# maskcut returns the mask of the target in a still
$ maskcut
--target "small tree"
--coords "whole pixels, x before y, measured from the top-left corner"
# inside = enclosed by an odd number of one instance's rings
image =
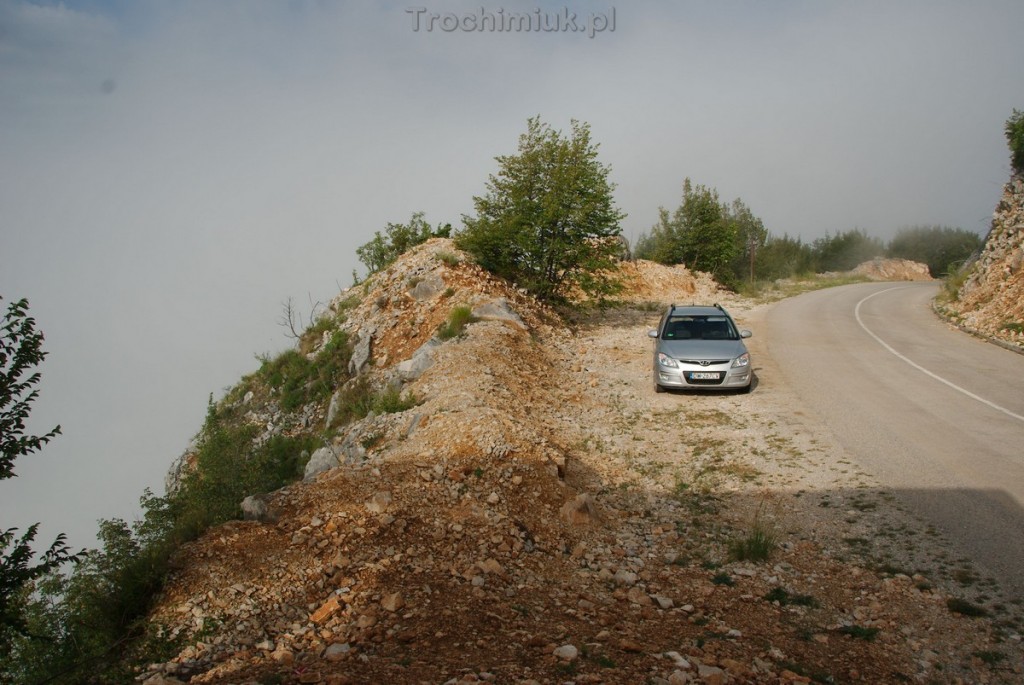
[[[758,279],[771,280],[796,276],[814,272],[815,256],[811,246],[802,242],[800,238],[792,238],[785,234],[780,237],[769,235],[755,257]]]
[[[650,235],[642,235],[637,243],[636,256],[668,264],[684,263],[690,269],[711,273],[721,284],[732,285],[734,281],[734,262],[745,253],[748,238],[753,249],[763,240],[764,229],[760,222],[740,200],[735,201],[732,208],[720,202],[717,190],[698,184],[694,185],[687,177],[683,185],[683,197],[679,207],[670,215],[664,207],[659,209],[659,222],[652,229]]]
[[[563,301],[575,291],[600,297],[616,293],[620,287],[614,275],[621,246],[619,221],[625,216],[614,205],[612,194],[614,186],[608,179],[610,169],[597,160],[597,145],[591,142],[589,125],[573,120],[571,136],[565,137],[535,117],[528,120],[527,132],[519,137],[518,154],[496,158],[500,166],[499,174],[490,176],[485,197],[474,197],[476,217],[463,216],[465,228],[455,236],[457,245],[474,256],[483,268],[514,281],[540,298],[549,301]]]
[[[15,477],[14,462],[18,457],[32,454],[61,432],[59,425],[44,435],[25,435],[25,422],[38,395],[39,372],[32,370],[43,361],[47,353],[42,351],[43,334],[35,329],[35,320],[28,315],[28,301],[22,299],[8,305],[0,332],[0,480]],[[0,533],[0,651],[6,652],[10,641],[16,635],[26,635],[28,631],[23,612],[26,589],[35,581],[66,562],[77,560],[77,556],[69,554],[64,535],[59,535],[49,549],[36,561],[31,547],[38,530],[38,524],[33,524],[20,537],[16,537],[17,529],[9,528]]]
[[[1024,174],[1024,112],[1014,109],[1012,114],[1005,124],[1005,133],[1011,153],[1011,164],[1015,173]]]
[[[756,258],[759,251],[765,246],[768,236],[762,220],[754,215],[750,209],[738,197],[726,211],[726,220],[733,225],[736,239],[736,254],[733,265],[733,273],[738,278],[749,276],[750,283],[755,280],[756,272]]]

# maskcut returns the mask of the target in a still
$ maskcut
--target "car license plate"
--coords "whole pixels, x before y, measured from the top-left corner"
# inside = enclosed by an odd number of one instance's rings
[[[689,376],[691,380],[718,380],[720,377],[720,372],[691,372]]]

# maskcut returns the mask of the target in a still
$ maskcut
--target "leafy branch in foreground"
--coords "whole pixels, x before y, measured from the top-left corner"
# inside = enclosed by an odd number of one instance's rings
[[[42,351],[43,334],[36,329],[35,320],[28,315],[28,300],[21,299],[8,305],[0,332],[0,480],[15,477],[14,462],[19,457],[30,455],[40,449],[62,431],[59,425],[43,435],[26,434],[25,422],[38,395],[37,386],[42,376],[35,369],[48,355]],[[0,652],[7,652],[11,641],[18,637],[27,637],[30,633],[25,616],[26,595],[34,582],[69,561],[76,561],[78,557],[70,553],[62,533],[37,560],[31,546],[37,534],[39,524],[32,524],[19,538],[16,528],[5,529],[0,535]]]

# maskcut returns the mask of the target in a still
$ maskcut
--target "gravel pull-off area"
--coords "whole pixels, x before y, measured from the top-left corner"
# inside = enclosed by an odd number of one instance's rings
[[[353,334],[374,332],[369,375],[392,380],[457,304],[516,314],[472,322],[461,335],[431,348],[429,365],[405,385],[421,402],[407,412],[363,419],[332,438],[336,446],[360,436],[361,457],[267,496],[266,518],[222,525],[185,549],[151,622],[167,637],[185,645],[175,657],[138,675],[148,683],[732,683],[1016,683],[1024,680],[1019,607],[1006,603],[965,561],[950,557],[939,537],[902,512],[897,501],[849,462],[760,352],[758,325],[769,309],[717,291],[708,278],[641,262],[631,264],[627,305],[583,315],[571,326],[465,261],[448,241],[432,240],[368,283],[346,324]],[[647,329],[656,323],[661,305],[721,301],[754,336],[750,341],[759,383],[750,395],[653,393]],[[437,282],[437,288],[409,293],[417,284]]]

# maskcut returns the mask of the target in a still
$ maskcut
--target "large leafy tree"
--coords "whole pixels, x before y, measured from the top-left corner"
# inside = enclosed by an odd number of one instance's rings
[[[25,423],[38,393],[37,386],[42,376],[35,369],[48,354],[42,351],[43,334],[36,329],[34,319],[28,315],[28,301],[21,299],[10,304],[5,312],[0,330],[0,480],[15,477],[14,463],[17,458],[35,453],[60,432],[59,426],[42,435],[26,434]],[[66,562],[78,558],[69,552],[62,533],[49,548],[37,558],[31,548],[39,526],[35,523],[19,536],[16,527],[0,531],[0,652],[6,652],[12,638],[29,633],[24,614],[26,593],[34,582]]]
[[[599,297],[614,294],[620,288],[614,274],[622,247],[620,221],[626,216],[615,207],[612,195],[614,186],[608,179],[610,168],[597,160],[598,145],[592,143],[588,124],[572,120],[570,135],[566,136],[535,117],[528,120],[527,132],[519,137],[518,154],[496,157],[501,169],[489,178],[486,195],[474,198],[476,216],[463,216],[464,228],[456,237],[457,246],[473,255],[483,267],[520,285],[545,301],[563,301],[576,292]]]

